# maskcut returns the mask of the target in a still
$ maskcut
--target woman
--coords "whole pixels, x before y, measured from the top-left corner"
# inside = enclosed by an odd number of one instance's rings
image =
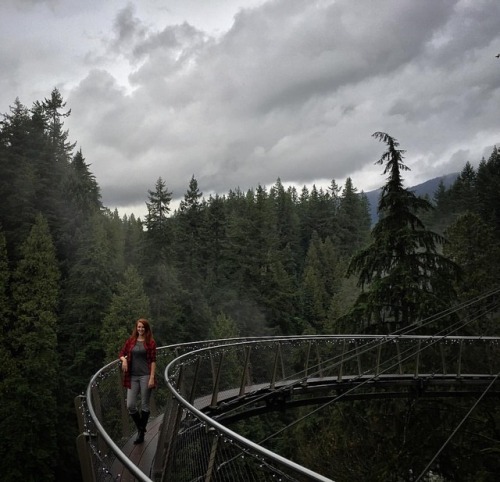
[[[123,378],[123,386],[127,388],[127,408],[130,415],[137,427],[138,431],[138,436],[133,444],[139,444],[144,442],[144,436],[150,413],[150,405],[149,405],[152,389],[156,387],[155,371],[156,369],[156,344],[154,340],[149,322],[145,319],[139,319],[136,322],[131,335],[127,340],[119,355],[120,360],[122,364]],[[141,410],[139,411],[137,407],[137,397],[140,391],[141,398]]]

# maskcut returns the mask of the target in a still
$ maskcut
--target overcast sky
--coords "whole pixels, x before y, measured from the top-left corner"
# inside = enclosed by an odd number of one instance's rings
[[[494,145],[500,146],[500,59],[495,57],[500,51],[500,0],[120,0],[0,0],[0,113],[7,113],[17,96],[26,107],[49,96],[53,88],[58,87],[72,112],[65,124],[101,187],[104,205],[144,217],[147,193],[161,176],[176,199],[183,197],[193,174],[206,198],[211,194],[273,185],[278,178],[286,185],[327,187],[333,179],[341,185],[349,175],[358,190],[372,191],[385,183],[381,167],[375,164],[385,147],[370,136],[380,130],[396,137],[407,152],[405,161],[411,171],[404,174],[406,187],[445,174],[461,170],[467,160],[476,166],[483,156],[489,157]]]

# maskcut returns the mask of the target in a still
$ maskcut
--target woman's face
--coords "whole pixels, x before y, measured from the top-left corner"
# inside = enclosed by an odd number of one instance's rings
[[[142,322],[139,322],[137,325],[137,331],[140,336],[144,335],[145,331],[145,328]]]

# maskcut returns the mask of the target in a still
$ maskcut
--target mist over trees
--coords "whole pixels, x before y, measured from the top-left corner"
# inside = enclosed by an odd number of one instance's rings
[[[384,133],[375,134],[388,148],[380,160],[389,175],[379,202],[379,223],[371,227],[368,200],[349,177],[342,187],[333,180],[328,188],[285,188],[278,178],[272,187],[260,186],[205,197],[195,176],[186,181],[186,191],[178,209],[172,212],[168,179],[153,179],[144,199],[149,213],[144,220],[110,211],[102,204],[100,188],[81,149],[75,152],[63,120],[71,113],[56,88],[49,97],[29,108],[16,99],[0,123],[0,319],[3,328],[0,346],[0,434],[0,461],[0,469],[4,480],[78,480],[80,476],[75,444],[77,429],[72,399],[83,392],[92,374],[117,355],[117,349],[139,316],[150,318],[158,346],[213,337],[368,332],[385,333],[449,305],[473,297],[499,284],[500,186],[500,153],[495,147],[489,159],[481,160],[476,170],[469,162],[449,190],[440,186],[433,199],[420,199],[404,187],[402,153],[395,139]],[[481,327],[485,334],[498,333],[493,320]],[[374,160],[380,155],[374,142]]]

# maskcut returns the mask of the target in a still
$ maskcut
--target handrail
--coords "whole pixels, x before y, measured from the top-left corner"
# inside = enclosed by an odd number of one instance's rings
[[[193,415],[229,438],[238,442],[245,447],[250,449],[263,457],[277,462],[281,465],[294,470],[297,473],[307,477],[310,480],[321,482],[332,482],[332,480],[275,453],[257,444],[229,429],[199,410],[181,396],[170,381],[169,370],[173,365],[180,362],[186,357],[202,353],[212,349],[219,349],[225,345],[219,345],[198,349],[180,356],[168,364],[165,370],[165,380],[170,391],[178,401],[182,405]],[[259,341],[252,340],[233,344],[230,346],[244,346],[253,343],[258,343]],[[283,338],[277,337],[272,337],[274,341],[285,340],[289,341],[291,338],[295,340],[303,337],[287,337]]]
[[[310,343],[311,341],[322,342],[354,342],[356,346],[354,357],[358,356],[361,349],[371,350],[383,344],[407,340],[420,342],[425,341],[434,343],[446,340],[450,343],[459,345],[461,354],[463,345],[479,341],[500,343],[500,338],[491,336],[465,336],[388,335],[310,335],[273,337],[275,336],[237,338],[202,341],[163,346],[158,348],[159,355],[165,355],[164,361],[172,354],[175,358],[167,364],[164,371],[166,387],[170,397],[192,414],[196,418],[212,428],[218,433],[234,441],[253,455],[264,458],[308,479],[320,482],[331,482],[331,480],[269,450],[236,433],[193,406],[194,400],[185,400],[175,386],[172,372],[175,367],[179,367],[187,358],[209,353],[209,350],[218,350],[226,348],[236,349],[267,342],[276,343],[279,348],[283,344]],[[131,475],[141,482],[154,482],[140,468],[133,463],[106,431],[96,411],[100,406],[94,407],[93,390],[99,383],[99,379],[105,379],[109,374],[118,369],[119,361],[116,360],[102,367],[91,379],[86,390],[86,405],[90,419],[101,442],[107,446],[109,453],[115,457]],[[276,365],[279,361],[277,357],[273,362],[273,374],[276,370]],[[460,355],[458,373],[461,373],[461,355]],[[99,458],[98,451],[93,454]],[[398,356],[401,357],[398,344]],[[93,445],[92,450],[98,450]]]
[[[98,418],[90,401],[92,400],[91,395],[91,390],[102,372],[106,369],[114,365],[118,365],[120,361],[113,361],[99,370],[92,378],[87,388],[86,394],[87,400],[87,408],[89,411],[92,421],[107,445],[109,446],[111,450],[130,472],[141,482],[152,482],[151,479],[144,474],[122,451],[104,429]]]
[[[154,482],[142,472],[138,466],[134,464],[108,434],[101,423],[93,406],[92,397],[92,388],[97,385],[98,380],[102,377],[105,372],[111,370],[114,366],[118,367],[119,361],[118,359],[107,364],[98,370],[92,377],[85,392],[86,405],[91,421],[99,435],[110,450],[131,474],[141,482]],[[236,337],[237,338],[220,339],[204,341],[199,341],[182,343],[160,347],[156,350],[160,352],[173,352],[186,350],[187,351],[198,349],[199,347],[229,344],[235,341],[248,340],[256,339],[251,337],[244,338]],[[258,338],[264,340],[274,338],[270,336]]]

